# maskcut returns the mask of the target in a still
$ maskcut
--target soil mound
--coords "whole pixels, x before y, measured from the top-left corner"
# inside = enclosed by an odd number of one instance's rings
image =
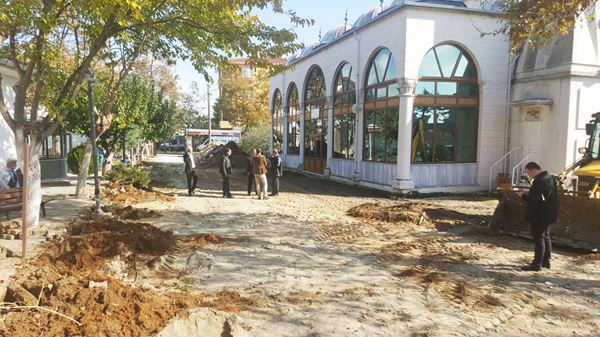
[[[161,216],[158,212],[144,208],[133,208],[131,205],[126,207],[103,207],[103,211],[110,212],[124,220],[137,220],[151,218],[157,218]]]
[[[192,235],[180,236],[176,236],[177,241],[181,242],[185,248],[193,250],[197,250],[197,249],[205,246],[211,244],[219,244],[225,241],[220,237],[214,233],[209,233],[205,234]]]
[[[167,202],[174,201],[173,197],[163,194],[155,192],[142,190],[136,188],[132,186],[126,186],[124,187],[115,187],[103,189],[101,195],[102,199],[116,203],[119,207],[123,207],[135,204],[156,201],[163,201]]]
[[[247,155],[248,154],[241,150],[235,142],[232,141],[224,145],[219,145],[213,148],[205,157],[206,162],[200,165],[205,168],[216,166],[220,164],[226,148],[230,148],[232,152],[230,156],[230,159],[234,168],[240,168],[245,166]]]
[[[363,218],[388,222],[393,222],[412,223],[416,224],[422,222],[424,219],[426,209],[431,208],[437,208],[437,206],[428,203],[414,202],[392,205],[384,205],[380,203],[367,203],[350,208],[347,212],[348,215],[359,218]]]

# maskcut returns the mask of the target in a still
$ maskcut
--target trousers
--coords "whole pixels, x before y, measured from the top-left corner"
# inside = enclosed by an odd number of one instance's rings
[[[272,179],[272,195],[278,195],[279,193],[279,176],[278,176],[275,174],[273,174]]]
[[[254,183],[255,187],[254,189],[256,194],[258,195],[258,185],[256,185],[255,180],[255,178],[253,174],[249,174],[248,176],[247,189],[248,194],[250,195],[252,191],[252,187]]]
[[[258,191],[259,198],[263,197],[266,198],[267,196],[267,190],[268,186],[266,174],[254,174],[256,186]]]
[[[230,183],[229,176],[227,176],[223,175],[223,196],[226,197],[231,196],[230,187]]]
[[[195,171],[191,172],[186,174],[187,178],[188,193],[192,193],[196,188],[198,177]]]
[[[550,228],[550,224],[539,222],[541,221],[530,222],[532,235],[534,239],[535,244],[535,248],[534,259],[531,265],[541,266],[542,262],[549,262],[551,255],[551,250],[552,250],[550,234],[549,230]]]

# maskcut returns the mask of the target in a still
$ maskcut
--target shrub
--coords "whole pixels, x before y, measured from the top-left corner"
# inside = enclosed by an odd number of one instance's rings
[[[143,188],[147,187],[150,182],[150,173],[146,171],[143,171],[135,167],[127,167],[124,163],[118,162],[113,164],[111,170],[107,172],[103,178],[107,181],[115,185],[120,186],[124,186],[131,185],[137,188]]]
[[[264,153],[268,153],[270,146],[270,137],[271,137],[269,125],[263,125],[249,128],[245,131],[242,136],[239,144],[239,148],[243,150],[244,152],[249,153],[250,149],[254,148],[258,148],[262,149]]]
[[[75,174],[79,174],[81,168],[81,164],[84,154],[86,143],[83,143],[71,149],[67,157],[67,164],[70,171]],[[90,159],[90,164],[88,170],[88,175],[94,174],[94,166]],[[98,166],[100,170],[99,159],[98,161]]]

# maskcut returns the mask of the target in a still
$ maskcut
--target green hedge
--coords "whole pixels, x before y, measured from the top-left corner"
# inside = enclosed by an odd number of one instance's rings
[[[67,157],[67,164],[70,171],[75,174],[79,174],[81,168],[81,164],[84,154],[86,143],[83,143],[73,148],[69,153]],[[88,175],[94,174],[94,169],[93,164],[90,159],[90,163],[88,171]],[[100,171],[100,165],[98,160],[98,166]]]
[[[137,188],[143,188],[147,187],[150,182],[150,173],[146,171],[143,171],[135,167],[127,167],[124,163],[120,162],[115,162],[112,166],[111,170],[106,173],[103,178],[107,181],[118,186],[124,186],[131,185]]]

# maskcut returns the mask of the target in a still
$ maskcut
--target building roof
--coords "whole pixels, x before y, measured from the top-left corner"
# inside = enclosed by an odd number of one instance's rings
[[[356,31],[360,30],[380,19],[389,15],[406,6],[412,6],[442,8],[483,13],[500,13],[498,9],[482,5],[481,9],[470,8],[461,0],[395,0],[390,7],[382,6],[378,6],[370,9],[361,15],[352,26],[348,25],[339,25],[331,30],[319,41],[312,43],[288,59],[285,65],[290,65],[332,44]],[[486,0],[484,5],[490,2],[495,3],[499,0]]]

